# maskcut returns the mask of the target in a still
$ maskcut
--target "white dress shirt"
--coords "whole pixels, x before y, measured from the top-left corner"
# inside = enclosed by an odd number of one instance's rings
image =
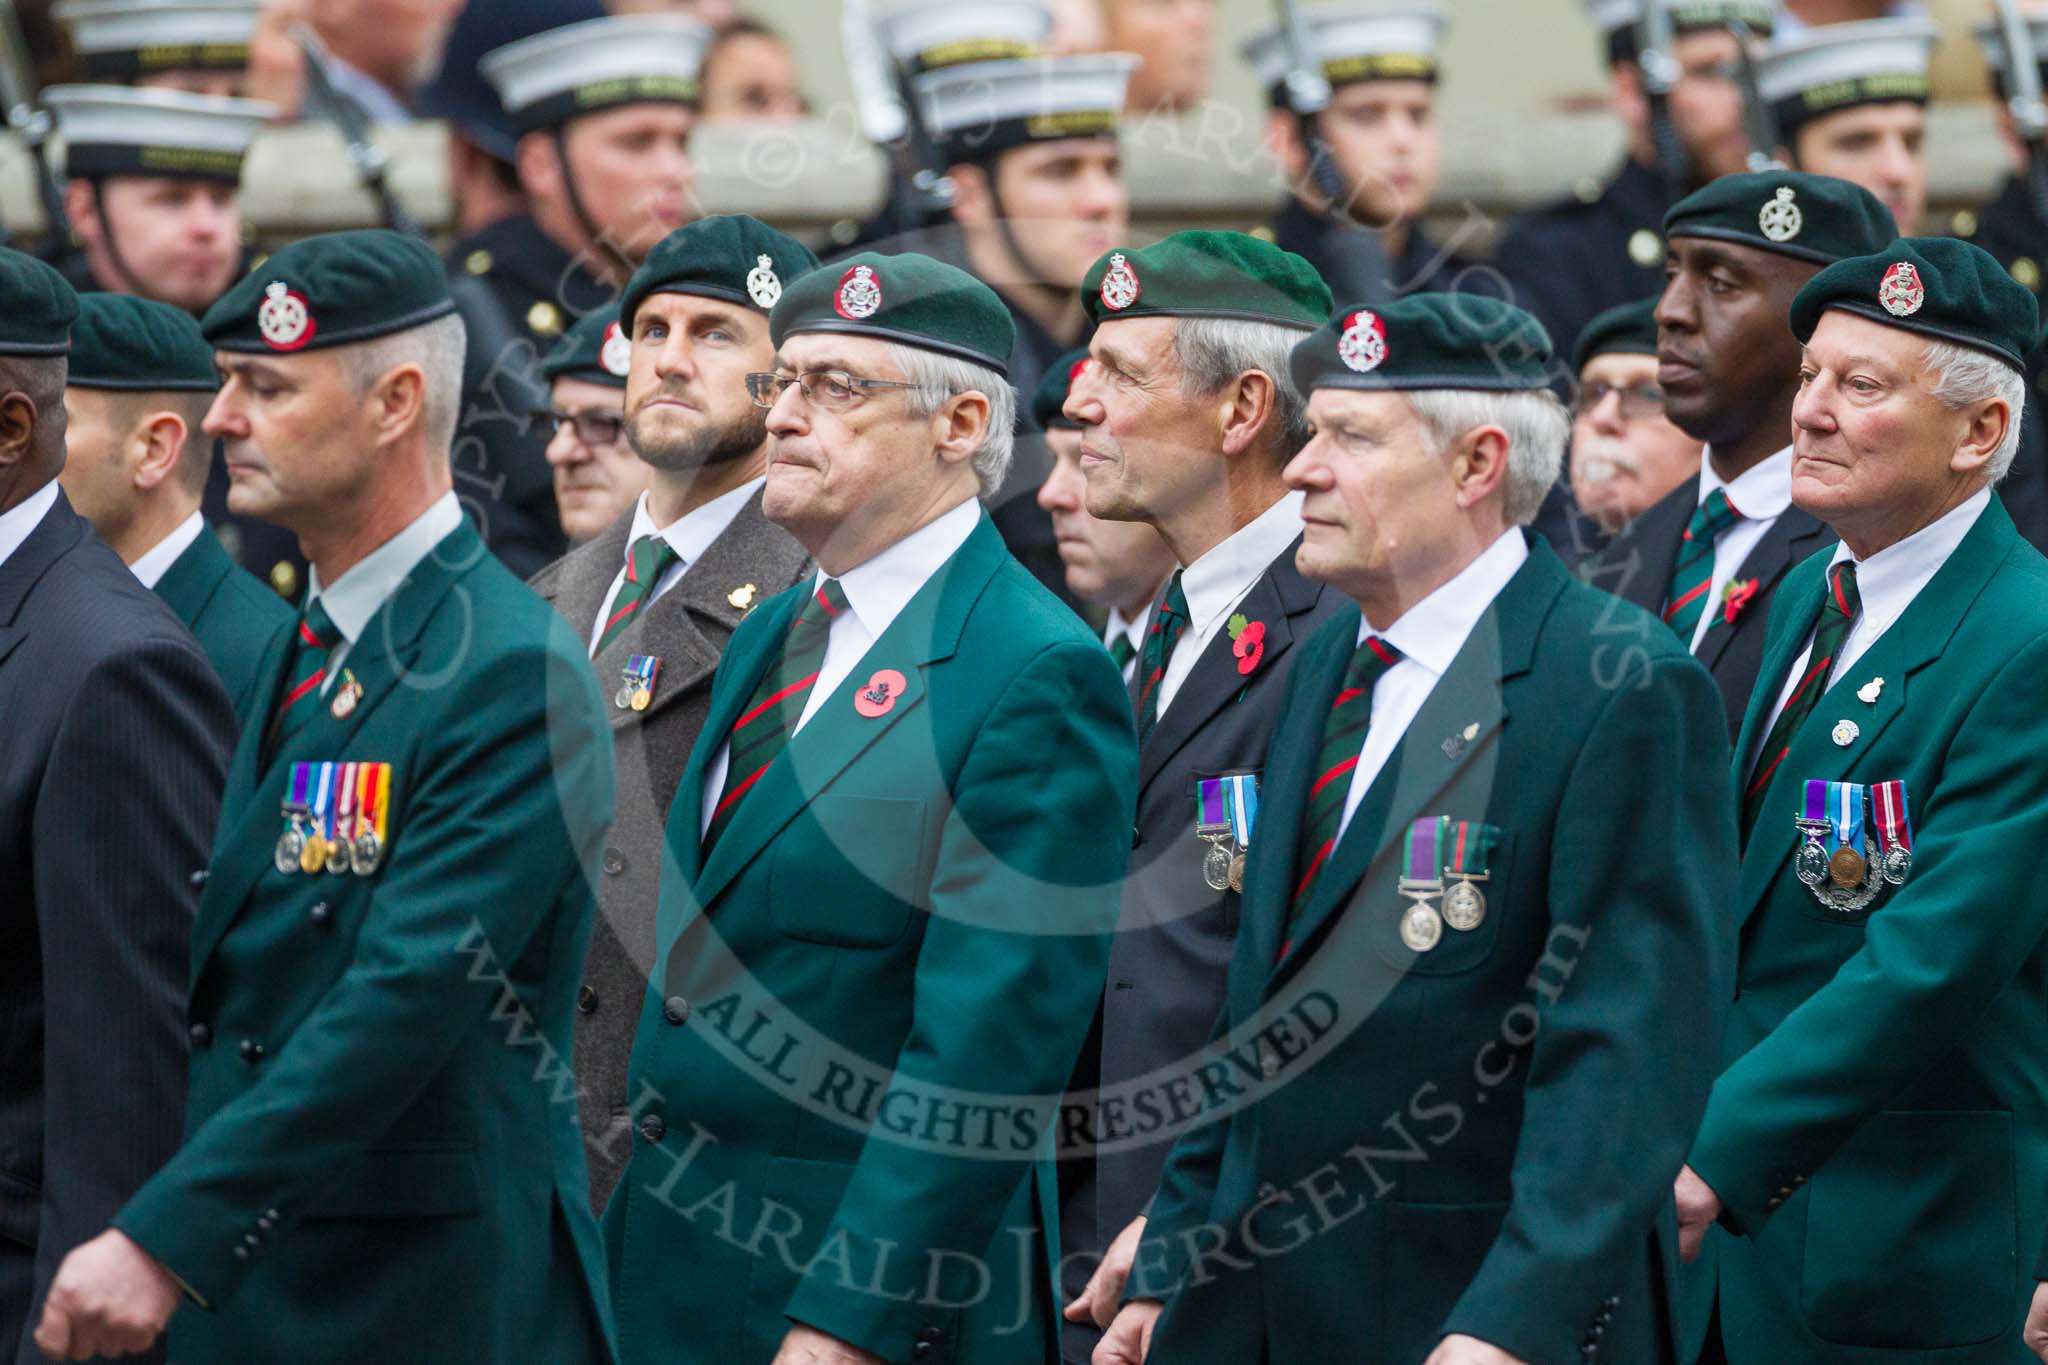
[[[459,527],[464,517],[457,496],[451,491],[443,494],[420,516],[340,576],[331,586],[322,586],[316,567],[310,570],[308,601],[319,600],[343,638],[330,652],[319,695],[330,692],[351,649],[378,610],[440,542]]]
[[[1163,717],[1199,658],[1267,568],[1303,533],[1301,511],[1305,494],[1292,490],[1258,517],[1209,550],[1181,572],[1181,585],[1189,610],[1189,625],[1174,647],[1157,689],[1156,716]]]
[[[1727,586],[1754,548],[1791,504],[1791,472],[1792,446],[1788,446],[1725,484],[1715,472],[1708,452],[1704,452],[1696,506],[1702,504],[1713,490],[1720,487],[1740,517],[1717,538],[1714,548],[1714,566],[1705,609],[1698,620],[1689,648],[1696,651],[1712,625],[1722,614],[1718,608]]]
[[[55,504],[59,490],[59,484],[54,479],[13,508],[0,515],[0,564],[4,564],[20,547]]]
[[[1126,618],[1120,608],[1112,608],[1103,637],[1105,648],[1121,635],[1128,640],[1133,649],[1132,657],[1124,662],[1122,674],[1127,684],[1135,671],[1143,647],[1144,635],[1150,620],[1150,610],[1141,611],[1136,618]]]
[[[857,670],[867,652],[926,583],[942,569],[972,535],[983,516],[979,499],[971,499],[943,514],[837,579],[849,605],[829,626],[825,656],[792,734],[799,733],[842,683]],[[728,739],[721,746],[706,773],[699,833],[707,829],[723,792],[730,757]],[[829,578],[821,569],[810,586],[815,594]]]
[[[1463,570],[1401,616],[1382,635],[1403,657],[1380,677],[1373,689],[1369,722],[1337,834],[1339,842],[1370,787],[1405,736],[1406,731],[1486,610],[1529,557],[1522,529],[1512,526]],[[1358,645],[1375,633],[1368,622],[1361,620]]]
[[[198,538],[205,528],[202,512],[195,510],[187,519],[132,564],[131,570],[144,586],[152,590],[171,566]]]
[[[594,657],[606,622],[611,618],[613,603],[624,584],[632,547],[647,536],[660,535],[675,551],[680,559],[662,574],[643,603],[650,604],[675,586],[690,566],[708,550],[765,481],[758,477],[688,512],[666,528],[655,527],[648,510],[648,493],[639,495],[621,564],[594,622],[589,637],[589,651]]]
[[[1820,684],[1820,696],[1836,678],[1843,677],[1897,620],[1957,548],[1989,504],[1990,491],[1983,488],[1928,526],[1856,563],[1856,585],[1860,608],[1827,679]],[[1754,744],[1760,748],[1812,658],[1811,639],[1786,676],[1767,724],[1760,727]],[[1829,567],[1854,557],[1848,546],[1838,541]],[[1755,753],[1750,754],[1746,771],[1754,766]]]

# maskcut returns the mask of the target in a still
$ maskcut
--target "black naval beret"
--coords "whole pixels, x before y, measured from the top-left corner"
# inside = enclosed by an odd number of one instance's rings
[[[1983,351],[2024,372],[2025,358],[2040,341],[2039,309],[2034,295],[1983,249],[1956,238],[1900,238],[1880,253],[1843,260],[1822,271],[1796,294],[1790,313],[1792,330],[1802,344],[1809,341],[1825,310],[1838,309],[1890,326]]]
[[[1808,173],[1774,170],[1725,175],[1676,203],[1667,213],[1663,224],[1666,238],[1691,237],[1728,241],[1822,265],[1878,251],[1898,236],[1895,220],[1883,203],[1867,190],[1846,180]]]
[[[360,229],[306,237],[283,247],[242,278],[206,311],[200,326],[214,349],[257,354],[286,353],[365,341],[425,324],[455,311],[440,261],[428,246],[401,233],[383,229]]]
[[[620,298],[619,317],[629,335],[638,306],[652,294],[673,292],[705,296],[747,305],[765,313],[773,309],[790,282],[818,266],[817,257],[805,245],[747,215],[731,213],[698,220],[667,235],[651,251],[630,278]]]
[[[1007,362],[1015,343],[1016,326],[1004,302],[989,286],[956,267],[920,254],[884,255],[870,251],[836,261],[832,267],[814,270],[788,285],[770,315],[771,338],[778,348],[789,335],[812,332],[871,336],[964,359],[1007,375]]]
[[[78,314],[78,295],[58,271],[37,258],[12,249],[0,248],[0,355],[34,356],[63,354],[69,347],[69,330]]]
[[[1141,249],[1119,248],[1098,259],[1083,278],[1082,299],[1090,319],[1097,323],[1118,318],[1153,316],[1182,316],[1245,319],[1303,328],[1322,326],[1335,305],[1330,290],[1313,266],[1302,257],[1247,233],[1188,229]]]
[[[198,324],[184,309],[130,295],[95,292],[81,296],[71,333],[68,384],[77,387],[134,391],[179,391],[212,392],[220,386],[212,350]]]
[[[1615,306],[1595,316],[1582,331],[1577,341],[1573,359],[1574,374],[1582,370],[1588,361],[1599,355],[1619,353],[1653,355],[1657,353],[1656,297]]]
[[[1345,308],[1293,349],[1290,366],[1295,384],[1304,395],[1319,387],[1380,391],[1451,389],[1513,391],[1541,389],[1550,383],[1551,341],[1539,322],[1524,310],[1492,297],[1468,293],[1417,293],[1378,306]]]
[[[1030,400],[1030,412],[1037,425],[1043,429],[1061,428],[1078,429],[1079,424],[1064,416],[1063,408],[1074,380],[1088,361],[1090,352],[1084,347],[1067,352],[1056,359],[1047,367]]]
[[[630,369],[631,340],[620,325],[618,309],[606,307],[586,314],[562,335],[540,364],[540,374],[549,381],[564,377],[623,389]]]

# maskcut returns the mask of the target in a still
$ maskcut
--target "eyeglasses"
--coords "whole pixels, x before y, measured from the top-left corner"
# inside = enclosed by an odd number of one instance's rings
[[[557,435],[572,426],[578,440],[588,447],[600,447],[615,444],[621,439],[625,424],[623,415],[597,410],[572,413],[556,409],[536,409],[532,416],[537,420],[549,422]]]
[[[748,392],[754,404],[761,408],[772,408],[789,385],[798,385],[808,403],[824,411],[835,413],[847,411],[867,392],[882,389],[905,389],[917,387],[913,383],[860,377],[840,371],[813,371],[798,376],[775,373],[751,373],[746,378]]]
[[[1665,410],[1665,394],[1661,388],[1651,382],[1623,387],[1595,381],[1580,388],[1573,407],[1574,416],[1582,416],[1596,409],[1611,395],[1618,396],[1621,416],[1627,420],[1641,420],[1662,415]]]

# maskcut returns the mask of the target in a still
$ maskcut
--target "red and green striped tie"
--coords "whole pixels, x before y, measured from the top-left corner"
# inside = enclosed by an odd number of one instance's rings
[[[630,548],[624,581],[612,603],[612,610],[603,627],[594,653],[601,653],[629,627],[635,615],[666,571],[681,560],[681,556],[666,539],[658,535],[641,536]]]
[[[1120,672],[1126,669],[1136,654],[1136,650],[1127,633],[1120,630],[1114,638],[1110,640],[1107,647],[1113,662]]]
[[[308,601],[297,627],[294,651],[287,673],[293,682],[280,699],[270,727],[273,748],[298,729],[317,708],[318,694],[325,679],[332,649],[343,637],[318,597]]]
[[[1370,636],[1356,649],[1325,722],[1316,770],[1318,775],[1309,792],[1307,818],[1302,822],[1295,866],[1300,871],[1291,902],[1290,921],[1305,907],[1316,878],[1335,847],[1355,768],[1359,762],[1370,719],[1374,686],[1404,656],[1383,638]]]
[[[1860,607],[1854,561],[1844,560],[1830,568],[1825,598],[1805,671],[1765,739],[1744,798],[1742,833],[1745,842],[1759,815],[1769,785],[1798,732],[1816,706]]]
[[[1171,578],[1146,635],[1140,663],[1142,681],[1138,704],[1137,738],[1141,748],[1157,720],[1158,690],[1166,667],[1175,647],[1188,627],[1190,619],[1180,571],[1176,571]]]
[[[730,821],[745,794],[754,786],[788,744],[818,676],[826,652],[831,622],[849,608],[843,590],[837,580],[827,579],[808,597],[787,634],[779,662],[765,674],[748,707],[734,724],[729,738],[730,752],[723,791],[705,833],[703,848],[707,856]]]
[[[1742,517],[1729,501],[1723,489],[1714,488],[1694,512],[1681,541],[1663,615],[1682,641],[1690,643],[1706,606],[1714,571],[1714,548],[1720,534]]]

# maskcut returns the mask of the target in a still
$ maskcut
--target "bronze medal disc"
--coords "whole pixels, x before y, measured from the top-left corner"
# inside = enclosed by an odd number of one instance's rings
[[[1865,877],[1867,869],[1864,857],[1855,849],[1845,846],[1836,850],[1829,859],[1828,874],[1831,881],[1837,886],[1847,888],[1859,886]]]
[[[1246,865],[1246,853],[1240,852],[1233,856],[1230,862],[1228,878],[1230,889],[1242,893],[1244,885],[1244,876]]]

